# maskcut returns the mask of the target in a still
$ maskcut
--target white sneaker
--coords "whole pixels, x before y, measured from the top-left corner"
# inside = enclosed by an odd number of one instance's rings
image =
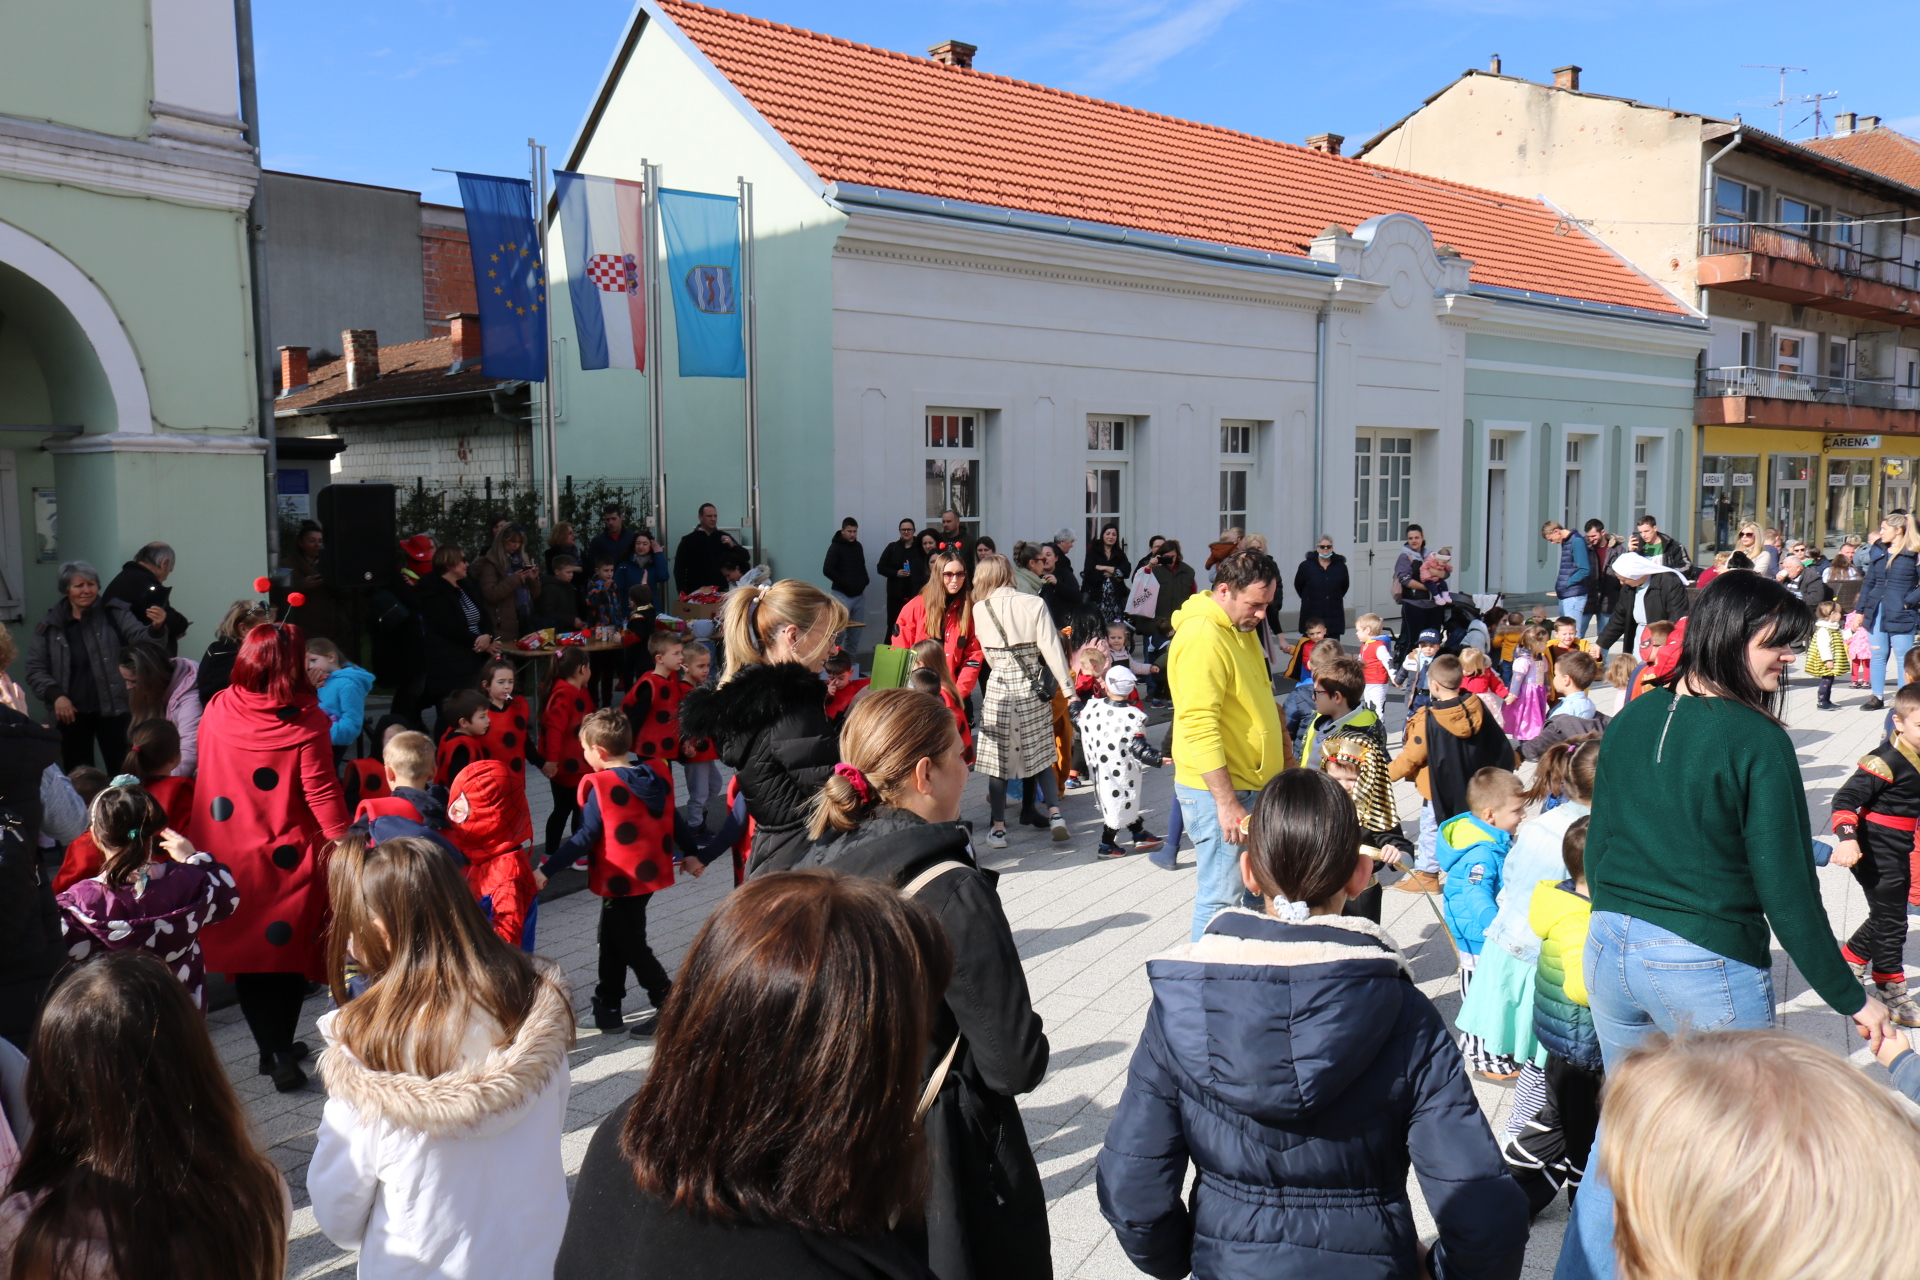
[[[1008,847],[1008,842],[1004,830],[990,830],[986,836],[985,840],[988,847],[994,849],[1004,849]]]

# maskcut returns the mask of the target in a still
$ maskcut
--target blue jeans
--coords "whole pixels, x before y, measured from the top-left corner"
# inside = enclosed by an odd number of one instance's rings
[[[1612,1073],[1626,1055],[1656,1032],[1764,1029],[1775,1025],[1775,994],[1771,972],[1707,951],[1658,925],[1614,912],[1593,912],[1583,964],[1594,1022],[1608,1073]],[[1614,1275],[1613,1198],[1598,1166],[1598,1135],[1556,1266],[1555,1280],[1609,1280]]]
[[[1587,613],[1587,595],[1582,594],[1559,597],[1559,602],[1560,615],[1571,619],[1576,623],[1576,636],[1584,636]]]
[[[1214,915],[1224,909],[1237,906],[1259,906],[1259,900],[1247,892],[1240,871],[1240,847],[1225,840],[1220,827],[1217,808],[1210,790],[1176,783],[1175,789],[1186,833],[1196,851],[1196,898],[1190,938],[1197,941]],[[1256,793],[1250,790],[1235,792],[1243,806],[1250,806]]]
[[[1905,657],[1916,641],[1914,633],[1890,634],[1883,629],[1881,618],[1877,618],[1869,634],[1871,647],[1869,695],[1874,698],[1882,698],[1887,668],[1892,664],[1896,690],[1903,681]]]

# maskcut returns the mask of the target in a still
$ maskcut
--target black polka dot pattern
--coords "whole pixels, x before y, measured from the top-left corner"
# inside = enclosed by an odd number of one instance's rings
[[[276,788],[281,780],[277,771],[269,767],[262,766],[253,772],[252,781],[256,788],[262,791],[270,791]]]
[[[631,845],[637,841],[639,834],[636,824],[629,822],[622,822],[615,829],[613,835],[616,843],[624,846]]]
[[[274,921],[267,926],[264,933],[265,940],[272,946],[284,946],[292,940],[293,934],[293,927],[286,921]]]
[[[301,860],[301,851],[295,846],[288,844],[282,844],[275,847],[272,852],[271,857],[274,864],[282,869],[291,870],[298,866]]]
[[[213,797],[209,807],[209,813],[213,820],[220,822],[224,822],[230,819],[235,811],[233,800],[223,796]]]

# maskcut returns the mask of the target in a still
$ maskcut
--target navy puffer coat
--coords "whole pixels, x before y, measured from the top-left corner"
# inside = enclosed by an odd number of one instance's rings
[[[1910,634],[1920,627],[1920,615],[1913,606],[1920,597],[1920,577],[1914,552],[1903,552],[1892,556],[1883,554],[1870,558],[1855,609],[1862,617],[1864,626],[1869,630],[1874,629],[1877,614],[1880,627],[1888,634]]]
[[[1510,1178],[1441,1016],[1411,981],[1404,958],[1376,925],[1357,917],[1317,917],[1298,925],[1237,908],[1216,916],[1201,939],[1148,962],[1153,1003],[1098,1164],[1099,1203],[1126,1253],[1141,1270],[1167,1280],[1269,1280],[1273,1277],[1338,1277],[1342,1280],[1410,1280],[1419,1275],[1418,1240],[1406,1183],[1411,1162],[1440,1233],[1429,1261],[1434,1280],[1511,1280],[1519,1275],[1529,1228],[1526,1196]],[[1182,1196],[1189,1161],[1200,1170],[1190,1201]]]

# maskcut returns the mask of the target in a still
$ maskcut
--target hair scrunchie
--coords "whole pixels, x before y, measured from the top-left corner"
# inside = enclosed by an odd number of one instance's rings
[[[877,801],[877,796],[870,782],[863,772],[851,765],[841,762],[833,765],[833,772],[847,781],[863,805],[874,805]]]

